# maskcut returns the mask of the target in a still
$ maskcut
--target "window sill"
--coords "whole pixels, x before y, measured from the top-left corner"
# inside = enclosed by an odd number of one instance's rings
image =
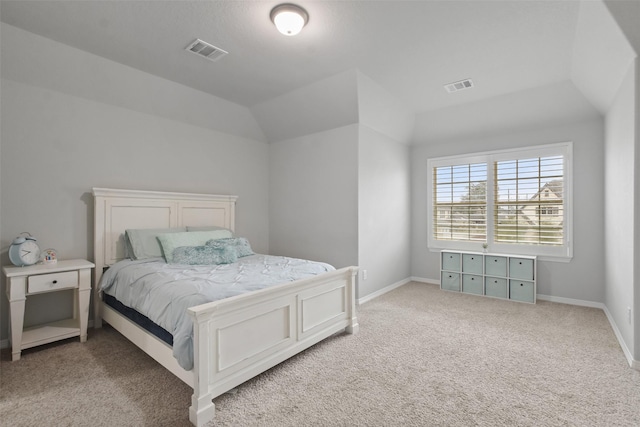
[[[539,255],[531,253],[521,253],[517,251],[499,251],[495,252],[493,251],[489,251],[485,253],[496,254],[531,256],[536,256],[538,261],[549,262],[554,262],[567,263],[572,262],[573,256],[561,256],[543,255]],[[460,247],[460,248],[432,247],[427,248],[431,252],[440,252],[444,250],[467,252],[472,252],[483,253],[483,250],[468,249]]]

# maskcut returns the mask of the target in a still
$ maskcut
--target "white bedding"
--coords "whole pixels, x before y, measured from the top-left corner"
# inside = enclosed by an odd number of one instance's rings
[[[336,269],[329,264],[291,258],[263,255],[254,255],[241,258],[233,264],[194,266],[168,264],[161,258],[134,261],[128,260],[118,262],[105,272],[100,282],[101,290],[144,315],[173,335],[173,355],[185,370],[191,370],[193,366],[192,323],[186,312],[187,308],[275,285],[321,274]]]

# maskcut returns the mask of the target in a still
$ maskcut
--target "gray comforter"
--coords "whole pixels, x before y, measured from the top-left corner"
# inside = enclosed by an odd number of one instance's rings
[[[120,261],[104,273],[101,280],[101,290],[144,315],[173,335],[173,353],[181,367],[187,370],[193,369],[192,321],[185,310],[190,307],[261,289],[270,286],[297,280],[335,270],[332,266],[328,264],[284,257],[261,255],[252,255],[240,259],[233,264],[194,266],[174,264],[168,264],[161,258],[134,261],[130,260]]]

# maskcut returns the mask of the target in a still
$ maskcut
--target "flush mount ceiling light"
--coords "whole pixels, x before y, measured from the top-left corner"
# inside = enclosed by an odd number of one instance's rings
[[[299,6],[292,4],[281,4],[271,9],[270,18],[280,33],[289,36],[297,35],[307,23],[309,18],[307,12]]]

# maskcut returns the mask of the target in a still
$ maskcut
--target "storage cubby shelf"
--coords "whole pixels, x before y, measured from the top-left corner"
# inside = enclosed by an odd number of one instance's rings
[[[530,303],[536,303],[536,256],[530,256],[486,253],[443,250],[440,257],[441,271],[440,283],[443,290],[453,291]]]

